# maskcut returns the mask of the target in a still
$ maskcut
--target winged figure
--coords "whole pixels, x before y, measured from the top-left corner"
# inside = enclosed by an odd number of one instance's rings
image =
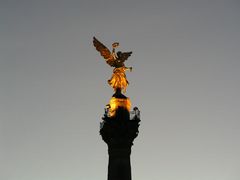
[[[100,52],[101,55],[111,67],[114,67],[113,74],[111,78],[111,79],[108,80],[109,85],[117,92],[117,90],[123,90],[125,93],[127,85],[129,84],[126,77],[125,71],[128,70],[132,71],[132,67],[126,67],[124,63],[128,58],[129,57],[131,56],[132,52],[125,52],[117,51],[119,52],[115,53],[115,49],[116,48],[120,45],[119,44],[118,42],[113,43],[112,46],[112,52],[95,37],[93,37],[93,45],[95,46],[96,50]]]
[[[112,46],[112,52],[95,37],[93,37],[93,43],[96,48],[96,50],[100,52],[100,53],[109,65],[116,68],[123,67],[125,67],[124,62],[129,58],[127,57],[131,56],[132,52],[125,52],[117,51],[119,52],[115,53],[115,49],[116,48],[120,45],[119,44],[118,42],[113,43]]]

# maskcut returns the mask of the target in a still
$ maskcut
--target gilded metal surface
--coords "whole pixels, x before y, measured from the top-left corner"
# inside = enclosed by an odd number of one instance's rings
[[[126,91],[126,89],[129,83],[126,77],[125,71],[128,70],[132,71],[132,67],[126,67],[124,63],[132,53],[133,52],[125,52],[117,51],[119,52],[115,53],[115,48],[119,46],[119,43],[116,42],[112,44],[112,52],[110,52],[110,50],[98,40],[94,37],[93,40],[93,45],[95,46],[96,50],[100,52],[101,55],[111,67],[114,67],[113,73],[111,79],[108,80],[108,84],[113,88],[115,92],[119,89],[125,93]]]

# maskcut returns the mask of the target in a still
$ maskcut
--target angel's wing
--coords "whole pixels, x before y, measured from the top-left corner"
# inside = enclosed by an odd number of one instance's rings
[[[129,56],[130,57],[132,53],[133,52],[123,52],[119,51],[118,53],[117,51],[117,55],[118,59],[122,61],[123,62],[127,60]]]
[[[104,58],[109,65],[112,66],[113,66],[115,60],[112,54],[109,49],[98,40],[94,37],[93,38],[93,45],[95,46],[96,50],[100,52],[100,53]]]

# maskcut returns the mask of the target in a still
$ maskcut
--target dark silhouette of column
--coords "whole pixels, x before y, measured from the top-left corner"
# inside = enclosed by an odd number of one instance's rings
[[[138,134],[138,130],[140,119],[139,114],[134,114],[130,119],[130,115],[129,111],[123,108],[119,107],[116,112],[116,115],[113,117],[108,117],[106,113],[103,118],[103,122],[101,122],[100,129],[100,133],[103,140],[107,143],[108,147],[109,160],[108,169],[108,180],[131,180],[131,165],[130,161],[131,149],[134,140]]]

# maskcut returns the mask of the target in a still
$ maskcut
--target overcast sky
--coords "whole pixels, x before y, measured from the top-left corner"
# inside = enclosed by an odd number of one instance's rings
[[[141,111],[141,120],[140,133],[133,146],[131,158],[133,180],[240,180],[240,27],[240,2],[236,0],[125,0],[118,1],[103,0],[0,0],[0,180],[106,180],[108,160],[107,147],[99,134],[99,125],[105,106],[114,92],[107,82],[112,73],[112,68],[107,65],[92,44],[92,37],[95,36],[110,48],[113,41],[120,42],[119,50],[134,52],[125,65],[133,67],[133,72],[127,72],[129,83],[126,95],[131,99],[133,106],[138,106]]]

